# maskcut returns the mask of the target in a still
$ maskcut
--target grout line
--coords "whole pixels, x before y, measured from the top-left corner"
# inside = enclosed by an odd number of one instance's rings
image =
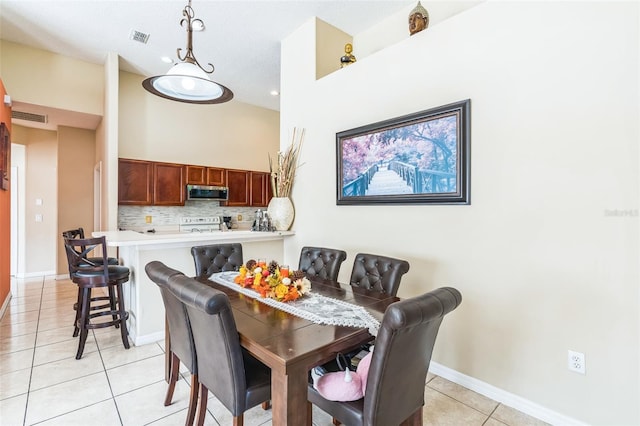
[[[42,301],[44,293],[44,276],[43,278],[42,285],[40,291],[40,303],[39,307],[34,340],[33,346],[33,350],[31,364],[29,375],[29,382],[28,386],[24,412],[23,419],[23,426],[27,425],[26,424],[26,418],[28,410],[29,404],[29,398],[31,391],[31,387],[33,375],[33,369],[35,361],[35,354],[37,346],[37,342],[41,311],[42,307]]]

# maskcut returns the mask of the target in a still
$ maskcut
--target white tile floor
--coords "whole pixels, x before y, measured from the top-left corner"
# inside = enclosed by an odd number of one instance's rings
[[[124,349],[118,329],[112,328],[90,332],[82,359],[75,360],[78,339],[72,337],[74,313],[72,306],[76,298],[76,287],[68,280],[39,280],[12,280],[12,298],[8,309],[0,322],[0,424],[4,426],[37,425],[106,425],[180,425],[184,423],[189,392],[188,379],[184,378],[177,383],[173,404],[165,408],[163,404],[167,384],[164,380],[164,350],[162,342]],[[429,425],[477,425],[496,426],[545,425],[540,421],[439,377],[430,375],[425,390],[424,424]],[[209,414],[206,425],[231,425],[231,414],[212,396],[208,404]],[[250,426],[271,425],[271,410],[265,411],[259,406],[245,413],[245,425]],[[319,426],[331,426],[331,419],[326,413],[314,408],[314,425]]]

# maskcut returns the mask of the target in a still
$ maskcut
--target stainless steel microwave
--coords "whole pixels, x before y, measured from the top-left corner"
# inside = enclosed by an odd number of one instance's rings
[[[187,200],[211,200],[224,201],[228,200],[228,187],[213,186],[203,185],[187,185]]]

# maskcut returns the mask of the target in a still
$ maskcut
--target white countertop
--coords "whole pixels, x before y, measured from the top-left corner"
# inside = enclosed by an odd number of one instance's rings
[[[260,241],[280,239],[296,234],[292,231],[259,232],[249,231],[235,231],[237,230],[202,233],[183,233],[170,231],[168,232],[144,233],[128,230],[126,231],[116,231],[94,232],[91,235],[95,237],[105,236],[108,246],[116,247],[184,243],[223,242],[239,242]]]

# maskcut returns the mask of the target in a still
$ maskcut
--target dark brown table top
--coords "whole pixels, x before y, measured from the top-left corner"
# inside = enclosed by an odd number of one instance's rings
[[[368,341],[372,338],[367,329],[361,328],[315,324],[310,321],[279,310],[210,280],[201,278],[200,281],[227,294],[230,300],[242,345],[253,353],[255,349],[259,352],[267,351],[280,360],[281,367],[301,357],[309,358],[307,364],[309,368],[334,358],[337,352],[350,349]],[[388,305],[400,299],[396,297],[340,284],[336,282],[313,280],[312,285],[312,292],[363,307],[374,317],[380,321]]]

